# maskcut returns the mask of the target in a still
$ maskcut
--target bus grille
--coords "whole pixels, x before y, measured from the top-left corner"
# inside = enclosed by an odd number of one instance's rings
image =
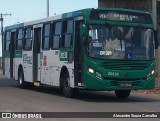
[[[105,62],[101,63],[101,65],[100,66],[106,69],[115,70],[144,70],[150,66],[150,64],[143,62],[132,62],[126,61],[128,62],[124,61],[125,62],[122,61],[120,62]]]

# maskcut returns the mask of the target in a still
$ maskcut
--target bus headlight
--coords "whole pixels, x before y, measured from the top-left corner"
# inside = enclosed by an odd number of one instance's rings
[[[95,71],[91,68],[88,68],[88,71],[93,74],[94,72]]]
[[[155,72],[155,70],[152,70],[151,72],[152,76]]]
[[[155,70],[153,70],[147,75],[147,79],[148,78],[155,73]]]

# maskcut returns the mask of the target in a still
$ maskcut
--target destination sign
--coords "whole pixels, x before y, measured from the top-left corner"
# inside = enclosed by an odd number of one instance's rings
[[[120,11],[104,10],[92,10],[90,16],[91,19],[96,20],[102,20],[117,21],[128,22],[141,23],[150,24],[152,23],[152,19],[150,15],[151,14],[144,13],[140,13],[125,11]]]

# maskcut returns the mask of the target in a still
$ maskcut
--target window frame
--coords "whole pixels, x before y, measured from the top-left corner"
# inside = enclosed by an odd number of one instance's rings
[[[61,46],[62,32],[62,24],[63,24],[62,20],[55,20],[57,21],[53,21],[51,25],[51,35],[50,48],[53,50],[59,50],[61,48],[60,44]],[[59,47],[57,48],[53,47],[55,46],[53,45],[54,41],[53,37],[57,37],[55,36],[59,36]],[[61,23],[60,30],[61,28],[61,32],[57,34],[55,33],[56,31],[56,25],[57,23]],[[54,30],[53,28],[54,25]]]
[[[5,31],[5,35],[4,44],[4,49],[3,47],[4,51],[10,51],[10,47],[11,37],[11,31]],[[10,35],[10,37],[7,41],[7,33],[10,33],[9,37]],[[8,49],[6,49],[7,42],[9,42]]]
[[[65,49],[69,49],[73,48],[73,41],[74,37],[73,39],[74,31],[74,18],[73,17],[69,17],[71,18],[64,19],[62,23],[62,35],[61,34],[62,37],[60,45],[60,48]],[[65,40],[66,36],[67,35],[71,35],[71,42],[70,40],[71,44],[70,42],[70,47],[65,47],[66,38]],[[72,21],[72,33],[67,31],[68,30],[68,21]],[[63,30],[64,28],[64,24],[63,26],[64,23],[67,24],[66,29],[66,31]],[[66,21],[67,23],[65,23]]]
[[[52,33],[51,29],[52,25],[51,22],[46,22],[48,23],[43,23],[43,27],[42,30],[43,28],[42,33],[42,50],[50,50],[51,41],[50,37],[51,39],[51,31]],[[50,34],[46,36],[45,33],[45,27],[46,25],[50,25],[49,33]],[[44,48],[45,44],[45,38],[49,37],[47,38],[49,38],[49,44],[48,48]]]
[[[24,36],[23,46],[23,50],[26,51],[31,51],[33,47],[33,26],[28,26],[24,28],[24,34],[23,38]],[[31,40],[31,44],[30,48],[26,48],[25,46],[25,42],[30,39]],[[26,37],[26,30],[30,28],[31,29],[31,33],[30,31],[31,36],[26,38],[25,35]]]
[[[22,51],[23,49],[23,41],[24,29],[22,28],[18,28],[16,31],[16,41],[15,45],[16,43],[15,50]],[[22,33],[21,38],[19,38],[19,30],[22,30]],[[21,48],[19,48],[18,42],[20,41],[21,39]]]

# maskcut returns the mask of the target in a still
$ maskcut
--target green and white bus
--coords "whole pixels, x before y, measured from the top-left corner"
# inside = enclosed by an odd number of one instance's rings
[[[49,85],[58,87],[62,89],[65,96],[70,97],[74,96],[80,89],[100,91],[115,91],[116,96],[119,98],[127,98],[130,94],[131,90],[152,89],[155,87],[155,45],[154,32],[153,28],[154,26],[151,15],[145,12],[134,10],[110,8],[100,8],[96,9],[85,9],[67,13],[33,21],[27,22],[5,27],[3,45],[3,53],[4,75],[10,78],[17,80],[20,88],[25,88],[29,86]]]

